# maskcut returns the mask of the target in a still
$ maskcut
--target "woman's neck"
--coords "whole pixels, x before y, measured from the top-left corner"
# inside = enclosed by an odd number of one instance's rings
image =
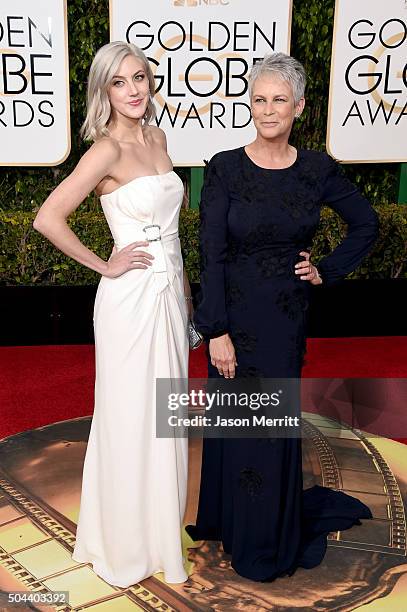
[[[141,119],[134,120],[122,117],[119,119],[115,119],[111,121],[108,126],[109,133],[112,138],[121,142],[125,142],[146,145]]]
[[[250,156],[258,161],[263,165],[272,167],[287,166],[295,161],[297,154],[296,149],[285,140],[280,142],[272,141],[264,139],[258,136],[255,140],[246,147],[246,151],[250,154]]]

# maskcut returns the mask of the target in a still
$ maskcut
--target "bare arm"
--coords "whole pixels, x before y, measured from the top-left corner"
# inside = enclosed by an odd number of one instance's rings
[[[67,223],[68,216],[77,209],[80,204],[108,173],[108,168],[118,161],[119,151],[108,142],[102,141],[93,145],[83,156],[72,173],[64,180],[56,188],[45,201],[38,212],[33,224],[34,228],[45,236],[60,250],[80,263],[101,274],[106,271],[107,263],[86,247],[69,227]]]
[[[106,262],[86,247],[69,227],[67,223],[67,218],[81,203],[106,175],[107,176],[120,157],[120,151],[114,144],[108,141],[101,141],[94,144],[83,156],[72,173],[60,183],[45,201],[38,212],[33,224],[34,228],[46,237],[60,250],[80,263],[99,273],[114,277],[133,267],[146,267],[150,263],[147,258],[151,258],[151,254],[145,253],[136,260],[144,265],[135,265],[134,261],[141,252],[135,254],[131,247],[149,244],[145,242],[135,243],[124,248],[118,261],[119,254],[113,256]]]

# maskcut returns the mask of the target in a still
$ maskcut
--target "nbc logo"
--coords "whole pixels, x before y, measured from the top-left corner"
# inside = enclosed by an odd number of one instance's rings
[[[228,5],[230,0],[173,0],[173,6],[184,7],[208,6],[223,5]]]
[[[175,5],[173,6],[196,6],[198,5],[198,1],[196,0],[174,0],[173,4]]]

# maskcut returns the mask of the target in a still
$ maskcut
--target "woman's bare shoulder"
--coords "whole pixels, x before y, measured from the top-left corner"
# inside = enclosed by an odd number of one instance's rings
[[[112,139],[108,138],[102,138],[93,143],[80,159],[72,174],[74,178],[77,176],[93,185],[90,189],[94,189],[104,177],[108,176],[116,166],[121,157],[120,145]]]
[[[144,128],[146,130],[146,134],[154,141],[164,146],[165,148],[167,142],[165,133],[162,129],[157,126],[151,125],[149,125]]]
[[[118,141],[112,138],[108,137],[102,137],[93,143],[87,152],[92,152],[92,155],[94,155],[118,159],[121,154],[121,149],[120,145]]]
[[[118,142],[108,137],[103,137],[92,144],[80,160],[79,166],[82,167],[92,165],[98,166],[100,168],[108,168],[119,161],[121,154],[120,146]]]

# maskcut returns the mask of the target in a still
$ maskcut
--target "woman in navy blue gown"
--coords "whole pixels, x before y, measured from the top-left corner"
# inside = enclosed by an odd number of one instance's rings
[[[201,200],[201,299],[195,314],[195,323],[209,341],[209,377],[300,377],[305,349],[305,326],[311,285],[330,285],[342,279],[357,267],[373,245],[378,231],[377,215],[368,202],[344,175],[339,164],[324,152],[295,149],[288,141],[293,122],[304,109],[305,74],[301,64],[286,54],[278,53],[268,56],[254,66],[248,79],[252,114],[257,133],[256,140],[247,146],[215,154],[208,165]],[[196,526],[188,526],[187,531],[194,540],[221,540],[226,553],[230,554],[232,567],[242,576],[258,581],[269,581],[279,576],[293,573],[298,566],[309,568],[318,565],[325,554],[327,533],[346,529],[372,516],[368,507],[358,500],[341,492],[318,486],[303,491],[301,438],[247,439],[204,439],[199,507]],[[349,224],[346,239],[315,266],[311,263],[308,251],[319,222],[321,205],[327,203]]]

